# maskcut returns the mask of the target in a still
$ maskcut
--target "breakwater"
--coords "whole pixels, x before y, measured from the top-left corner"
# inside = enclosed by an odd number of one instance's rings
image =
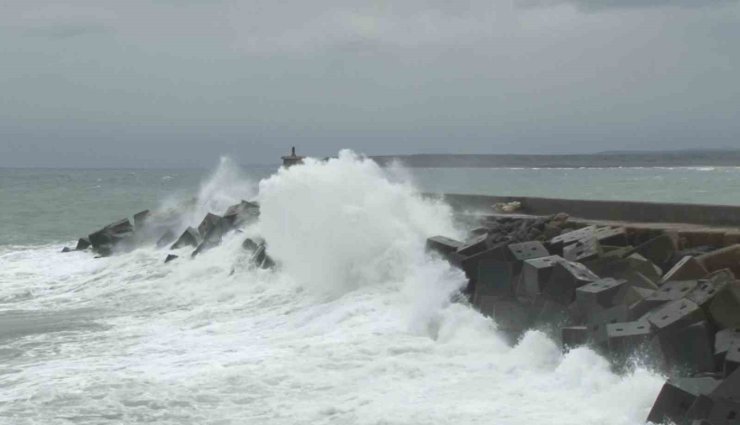
[[[701,424],[736,424],[740,419],[740,283],[740,247],[737,228],[726,227],[740,223],[740,207],[587,201],[515,197],[444,195],[444,199],[455,205],[468,222],[478,224],[464,242],[441,236],[429,238],[427,247],[465,271],[469,283],[464,291],[473,305],[509,332],[514,340],[533,327],[546,329],[567,350],[587,344],[611,360],[616,370],[628,368],[631,362],[641,361],[669,376],[646,420],[654,423]],[[562,210],[578,216],[574,219]]]

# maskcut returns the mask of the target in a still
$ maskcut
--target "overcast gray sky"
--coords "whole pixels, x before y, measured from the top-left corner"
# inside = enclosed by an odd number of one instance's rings
[[[396,1],[334,0],[0,0],[0,166],[133,166],[148,167],[208,166],[224,153],[243,163],[272,163],[293,144],[303,153],[326,156],[346,147],[368,154],[441,153],[554,153],[629,149],[740,148],[740,2],[727,0],[400,0]]]

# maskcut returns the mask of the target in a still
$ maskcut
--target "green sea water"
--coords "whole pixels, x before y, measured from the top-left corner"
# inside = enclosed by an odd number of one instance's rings
[[[107,223],[146,209],[156,208],[164,202],[196,196],[200,183],[215,171],[204,169],[0,169],[0,245],[32,245],[73,240]],[[676,168],[580,168],[576,169],[472,168],[435,168],[391,169],[388,174],[411,181],[423,192],[534,196],[579,199],[595,199],[740,205],[740,167],[680,167]],[[240,167],[244,177],[255,184],[276,171],[276,166]]]

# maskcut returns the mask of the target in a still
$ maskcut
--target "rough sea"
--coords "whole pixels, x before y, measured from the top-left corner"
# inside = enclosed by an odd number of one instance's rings
[[[463,274],[424,252],[425,238],[437,234],[464,237],[448,206],[419,196],[425,191],[731,204],[740,205],[740,168],[510,169],[385,169],[345,151],[336,159],[278,171],[276,167],[239,167],[226,158],[212,170],[56,170],[0,169],[0,424],[492,424],[496,425],[553,424],[642,424],[665,378],[639,365],[623,375],[612,372],[606,360],[586,347],[563,353],[546,334],[533,329],[512,345],[497,330],[497,323],[450,299],[464,283]],[[227,238],[222,245],[202,255],[163,264],[167,251],[150,246],[96,260],[89,252],[60,253],[62,247],[108,223],[146,209],[179,211],[180,226],[196,225],[206,212],[220,213],[242,199],[259,201],[263,212],[258,222]],[[250,268],[240,242],[247,236],[263,236],[279,266],[275,271]]]

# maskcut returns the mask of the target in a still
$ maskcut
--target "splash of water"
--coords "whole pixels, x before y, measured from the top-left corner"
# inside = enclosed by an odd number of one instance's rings
[[[261,220],[242,234],[235,234],[222,245],[195,258],[162,265],[163,251],[148,247],[97,261],[86,253],[57,254],[58,245],[0,254],[0,318],[9,322],[18,311],[33,312],[34,324],[20,332],[0,334],[0,418],[13,418],[14,423],[117,423],[414,424],[593,424],[624,425],[642,423],[663,379],[640,367],[625,375],[613,374],[606,360],[584,347],[564,353],[542,332],[530,331],[513,347],[497,334],[495,323],[462,304],[448,301],[464,280],[460,272],[424,253],[424,239],[431,234],[457,235],[447,207],[421,198],[409,183],[388,178],[382,168],[349,152],[341,152],[338,159],[284,169],[260,183]],[[263,235],[281,266],[275,273],[241,267],[246,260],[239,242],[249,234]],[[200,190],[207,210],[249,194],[227,173],[217,172]]]

